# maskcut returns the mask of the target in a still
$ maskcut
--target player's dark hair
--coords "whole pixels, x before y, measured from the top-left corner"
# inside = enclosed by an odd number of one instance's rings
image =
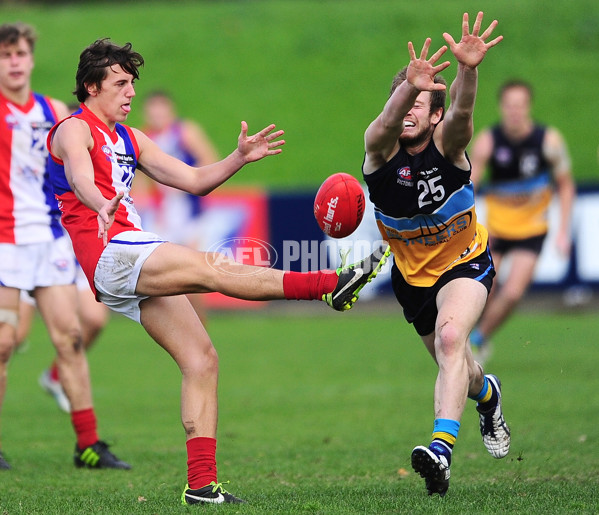
[[[533,98],[533,89],[532,85],[528,82],[524,80],[520,79],[511,79],[504,82],[500,87],[498,91],[498,100],[501,100],[505,91],[511,89],[520,88],[525,89],[528,93],[529,97],[532,102]]]
[[[443,119],[445,112],[446,94],[446,90],[436,90],[431,92],[431,96],[430,113],[436,112],[438,109],[442,109],[441,121]],[[397,87],[407,79],[407,65],[394,76],[392,83],[389,96],[391,96]],[[446,80],[442,76],[437,74],[434,78],[434,82],[440,84],[447,85]]]
[[[27,24],[19,22],[14,23],[7,23],[0,25],[0,45],[12,45],[17,44],[20,38],[24,38],[27,42],[32,53],[33,53],[36,41],[37,41],[37,35],[34,28]]]
[[[98,89],[101,89],[101,83],[107,76],[109,68],[114,65],[120,65],[124,71],[132,75],[136,80],[139,79],[139,67],[143,66],[144,62],[143,57],[138,53],[132,50],[132,43],[127,43],[123,46],[119,46],[113,43],[107,37],[96,41],[81,52],[76,77],[76,88],[74,93],[80,102],[84,102],[89,96],[87,89],[90,85],[96,85]]]

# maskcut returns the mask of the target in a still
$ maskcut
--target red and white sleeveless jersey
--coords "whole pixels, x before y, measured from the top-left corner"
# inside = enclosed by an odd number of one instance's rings
[[[141,230],[141,221],[129,194],[137,165],[139,150],[137,142],[130,128],[117,123],[113,132],[82,103],[80,109],[71,116],[87,122],[94,142],[90,155],[94,169],[94,181],[96,186],[108,201],[120,192],[125,193],[115,216],[115,220],[108,233],[108,241],[123,231]],[[71,238],[76,256],[93,290],[95,291],[93,278],[98,260],[104,249],[103,241],[98,236],[98,228],[97,213],[84,205],[76,196],[67,181],[62,160],[50,153],[52,159],[49,166],[50,177],[62,216],[62,223]],[[56,124],[48,135],[48,147],[51,148],[51,143],[54,132],[60,124]]]
[[[0,94],[0,243],[26,244],[46,242],[65,235],[60,223],[60,214],[49,179],[47,166],[48,160],[48,151],[45,144],[48,133],[57,120],[57,116],[48,98],[33,92],[25,105],[16,105]]]

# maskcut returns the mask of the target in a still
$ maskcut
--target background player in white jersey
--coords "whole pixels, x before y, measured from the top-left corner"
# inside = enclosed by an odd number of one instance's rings
[[[109,319],[109,310],[104,304],[97,302],[80,266],[76,265],[77,306],[81,329],[81,342],[84,349],[88,351],[98,338]],[[40,387],[53,397],[59,408],[65,412],[70,413],[71,409],[69,400],[60,382],[60,376],[56,359],[54,359],[48,368],[43,371],[38,380]],[[22,291],[19,312],[19,324],[17,330],[17,346],[20,351],[25,351],[29,344],[28,338],[36,311],[35,300],[29,292]],[[69,113],[74,112],[79,106],[68,104]]]
[[[152,181],[142,174],[135,183],[132,193],[139,206],[140,193],[145,197],[142,219],[146,230],[159,234],[174,243],[185,245],[198,250],[206,249],[202,239],[202,198]],[[208,165],[220,160],[215,146],[201,126],[193,120],[181,118],[178,114],[172,96],[164,90],[155,90],[145,96],[143,107],[144,120],[142,131],[148,136],[166,153],[192,166]],[[201,294],[189,294],[188,297],[205,325],[207,321]]]
[[[75,263],[70,243],[60,223],[58,208],[48,179],[46,137],[53,123],[69,114],[65,104],[32,92],[30,81],[34,64],[33,53],[36,36],[31,26],[19,23],[0,25],[0,195],[3,200],[0,204],[0,404],[5,394],[7,364],[15,347],[20,295],[21,290],[32,292],[57,352],[57,361],[62,384],[72,407],[71,420],[77,436],[74,460],[76,467],[131,468],[128,464],[115,457],[98,437],[95,413],[93,407],[87,359],[81,344],[81,329],[77,314],[77,297],[75,285]],[[0,455],[0,468],[10,467]]]
[[[219,160],[218,152],[204,130],[195,121],[179,118],[173,100],[167,92],[154,90],[145,97],[143,105],[144,122],[141,129],[148,136],[166,153],[192,166],[209,165]],[[154,232],[165,236],[169,241],[190,246],[197,249],[201,247],[201,234],[199,234],[196,222],[201,211],[201,198],[161,184],[148,180],[148,193],[152,195],[155,203],[153,219],[146,221],[149,217],[144,216],[144,224]]]

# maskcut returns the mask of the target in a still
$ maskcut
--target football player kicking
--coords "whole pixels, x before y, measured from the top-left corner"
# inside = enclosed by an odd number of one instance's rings
[[[242,122],[237,148],[221,161],[197,168],[188,165],[164,152],[148,137],[138,130],[121,124],[130,113],[143,58],[128,44],[120,46],[102,38],[82,51],[76,75],[76,95],[82,106],[74,115],[54,126],[47,139],[54,165],[50,172],[54,190],[60,202],[63,223],[71,237],[76,255],[98,299],[113,309],[140,323],[151,337],[173,357],[182,372],[181,416],[187,440],[187,483],[182,495],[183,504],[237,502],[242,500],[224,490],[217,477],[216,457],[217,397],[218,357],[208,335],[185,294],[215,292],[247,300],[292,299],[323,300],[337,311],[351,308],[361,288],[376,275],[390,253],[386,244],[356,265],[342,266],[335,271],[289,272],[237,263],[219,254],[201,252],[165,241],[155,234],[144,232],[129,193],[135,171],[140,170],[156,181],[197,195],[205,195],[223,183],[248,163],[280,153],[284,140],[279,139],[283,132],[270,125],[251,137],[246,123]]]

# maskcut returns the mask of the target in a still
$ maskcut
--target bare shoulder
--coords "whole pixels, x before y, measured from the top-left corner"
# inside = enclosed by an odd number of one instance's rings
[[[545,145],[554,146],[560,146],[565,144],[565,141],[561,132],[556,128],[549,125],[546,129],[544,143]]]
[[[490,155],[492,148],[493,144],[493,140],[491,130],[487,128],[480,131],[474,138],[471,146],[471,150],[473,154],[486,155]]]
[[[145,149],[149,147],[155,147],[157,146],[149,136],[139,129],[134,127],[130,127],[136,140],[141,152]]]
[[[61,120],[70,115],[69,110],[67,104],[60,100],[54,98],[50,98],[50,102],[52,106],[56,113],[58,120]]]
[[[81,144],[90,150],[93,146],[93,140],[90,129],[87,123],[80,119],[71,117],[63,120],[56,128],[51,143],[52,151],[59,157],[67,148],[71,149]]]
[[[181,121],[181,133],[182,137],[187,143],[192,144],[195,142],[202,142],[207,141],[208,137],[202,126],[193,120],[186,119]]]

